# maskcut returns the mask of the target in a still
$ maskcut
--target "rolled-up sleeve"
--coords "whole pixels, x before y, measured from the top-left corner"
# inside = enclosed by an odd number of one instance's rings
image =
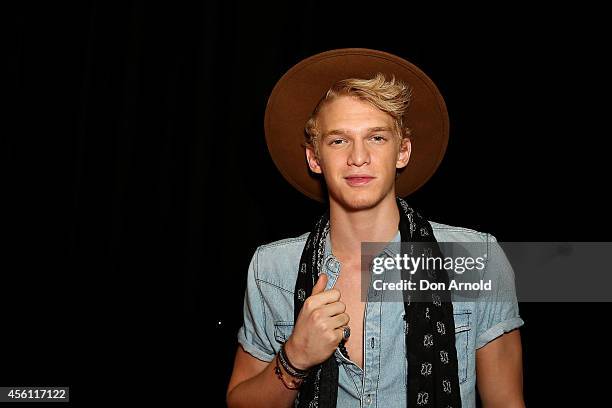
[[[490,279],[492,283],[492,291],[482,291],[477,304],[478,311],[476,349],[480,348],[505,333],[521,326],[525,323],[520,316],[516,293],[514,272],[503,250],[495,237],[488,234],[488,257],[485,272],[483,277],[485,282]]]
[[[257,359],[268,362],[274,358],[275,353],[266,331],[266,318],[264,300],[259,287],[257,279],[257,274],[259,247],[255,252],[248,268],[247,285],[244,300],[244,319],[242,327],[238,330],[238,341],[246,351]]]

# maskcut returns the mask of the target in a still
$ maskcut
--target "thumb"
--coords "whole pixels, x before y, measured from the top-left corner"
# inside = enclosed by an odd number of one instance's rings
[[[321,273],[323,274],[320,274],[318,279],[312,291],[312,295],[315,295],[321,293],[325,290],[328,279],[327,275],[325,273]]]

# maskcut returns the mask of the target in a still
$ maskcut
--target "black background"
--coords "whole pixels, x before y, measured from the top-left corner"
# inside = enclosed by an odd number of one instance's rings
[[[159,399],[189,402],[189,406],[222,406],[236,346],[248,263],[257,245],[306,232],[323,207],[303,197],[281,178],[268,155],[263,134],[263,116],[267,98],[276,81],[291,66],[307,56],[333,48],[358,47],[381,49],[404,57],[426,71],[445,97],[451,121],[451,136],[445,160],[431,180],[408,200],[431,220],[493,233],[500,241],[609,241],[608,150],[609,66],[605,65],[608,48],[601,12],[587,6],[541,9],[515,4],[496,8],[423,9],[404,3],[332,4],[310,1],[272,5],[211,0],[205,3],[93,2],[23,4],[9,12],[7,65],[2,153],[5,211],[2,280],[2,355],[0,385],[69,385],[74,402]],[[609,376],[608,303],[521,304],[526,401],[529,406],[565,406],[603,401]]]

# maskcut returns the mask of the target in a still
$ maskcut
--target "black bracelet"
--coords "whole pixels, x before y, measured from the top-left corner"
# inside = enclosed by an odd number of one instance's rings
[[[283,344],[278,354],[280,362],[283,367],[287,373],[293,377],[300,379],[303,379],[307,377],[309,373],[309,370],[302,370],[295,367],[291,364],[286,354],[285,349]]]
[[[290,390],[298,390],[301,385],[303,381],[302,379],[298,379],[296,383],[296,381],[291,381],[289,384],[284,378],[282,372],[279,366],[279,356],[278,353],[275,359],[276,363],[275,368],[275,373],[277,376],[281,381],[286,388]]]

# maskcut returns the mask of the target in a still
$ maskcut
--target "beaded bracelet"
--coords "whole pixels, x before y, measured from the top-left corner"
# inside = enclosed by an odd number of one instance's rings
[[[286,388],[290,390],[295,390],[299,389],[303,381],[302,379],[294,380],[290,381],[290,383],[287,383],[284,378],[281,370],[279,364],[279,353],[276,357],[276,360],[275,373],[277,376],[281,381]]]
[[[302,379],[306,378],[310,372],[307,370],[303,370],[299,369],[292,365],[287,356],[285,350],[285,345],[283,344],[278,354],[278,357],[282,366],[288,374],[295,378]]]

